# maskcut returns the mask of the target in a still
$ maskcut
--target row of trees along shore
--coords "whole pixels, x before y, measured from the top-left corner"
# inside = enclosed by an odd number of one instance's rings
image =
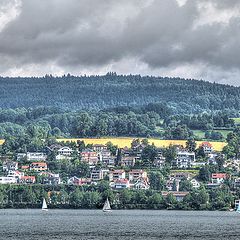
[[[107,182],[102,181],[97,186],[86,186],[82,187],[65,185],[57,186],[31,185],[33,186],[19,185],[0,185],[0,208],[41,208],[42,200],[44,198],[48,199],[48,204],[50,208],[72,208],[93,209],[102,208],[103,204],[107,197],[109,198],[111,205],[113,209],[164,209],[187,210],[227,210],[232,207],[234,207],[234,197],[227,187],[221,189],[209,190],[208,191],[203,187],[197,190],[194,190],[184,197],[183,201],[179,201],[170,193],[165,197],[162,196],[161,192],[154,190],[129,190],[125,189],[120,191],[114,191],[110,189]],[[240,197],[240,192],[238,189],[236,196]]]

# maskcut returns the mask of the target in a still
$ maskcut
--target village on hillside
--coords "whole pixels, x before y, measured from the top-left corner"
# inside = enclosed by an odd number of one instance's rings
[[[29,186],[40,185],[55,186],[59,185],[87,186],[96,186],[101,182],[107,182],[111,190],[117,192],[128,189],[134,191],[142,191],[155,190],[159,192],[164,199],[170,195],[177,201],[181,203],[190,193],[204,188],[207,191],[214,189],[222,189],[228,186],[229,190],[234,194],[240,186],[240,178],[239,174],[240,166],[240,159],[226,159],[226,156],[221,152],[216,152],[210,142],[204,142],[197,148],[194,140],[188,140],[185,147],[178,145],[171,145],[166,148],[158,148],[149,143],[147,139],[134,139],[130,147],[119,148],[110,142],[106,144],[91,144],[85,145],[84,141],[62,143],[54,142],[51,144],[46,144],[45,151],[8,153],[1,155],[1,168],[0,185],[20,185]],[[238,199],[236,195],[228,204],[233,207],[238,203]]]

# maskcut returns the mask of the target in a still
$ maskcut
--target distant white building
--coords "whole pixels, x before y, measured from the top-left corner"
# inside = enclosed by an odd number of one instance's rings
[[[108,175],[109,171],[109,169],[92,169],[91,173],[91,177],[92,181],[98,181],[104,179],[104,177]]]
[[[0,184],[12,184],[17,183],[17,178],[13,177],[0,177]]]
[[[133,156],[128,156],[124,157],[124,155],[121,160],[121,166],[126,167],[133,167],[135,165],[137,157]]]
[[[107,146],[102,144],[94,144],[92,148],[95,152],[103,152],[101,151],[107,150]]]
[[[179,168],[187,168],[191,167],[193,162],[195,162],[195,154],[194,152],[182,151],[178,151],[177,154],[176,160],[174,161],[174,165]]]
[[[41,152],[27,152],[27,160],[30,161],[35,161],[33,162],[37,161],[35,162],[42,161],[46,161],[47,157],[47,155],[45,153]]]
[[[115,165],[115,161],[114,157],[111,156],[111,152],[109,150],[105,149],[104,149],[99,152],[98,153],[99,161],[103,163],[105,165],[109,166],[113,166]]]
[[[8,174],[7,177],[13,177],[19,179],[23,176],[24,176],[24,173],[19,171],[10,170],[9,172],[8,170]]]
[[[127,179],[118,179],[114,181],[115,182],[110,183],[110,186],[115,189],[129,189],[130,187],[129,180]]]
[[[66,146],[61,148],[57,151],[59,155],[66,156],[71,156],[71,154],[75,151],[71,148]]]
[[[114,181],[118,179],[125,179],[126,174],[124,170],[112,170],[114,171],[110,171],[109,174],[109,179],[110,183],[112,181]]]
[[[58,149],[57,153],[56,160],[69,160],[73,157],[70,156],[73,154],[74,150],[71,148],[66,146],[64,147],[60,147],[62,148]]]
[[[154,160],[153,164],[155,165],[153,166],[160,168],[160,169],[164,167],[165,166],[165,162],[166,160],[164,156],[163,158],[163,156],[159,154]]]
[[[18,169],[18,163],[13,161],[7,161],[3,162],[2,168],[4,172],[15,171]]]
[[[25,153],[18,153],[17,156],[17,160],[19,161],[25,158],[26,158],[27,161],[32,161],[36,162],[41,161],[46,161],[47,157],[47,155],[45,153],[41,152],[29,152]]]
[[[132,169],[129,173],[129,181],[132,182],[136,182],[140,179],[139,178],[147,179],[147,172],[145,170],[139,169]]]
[[[195,188],[199,188],[200,187],[200,183],[195,179],[193,179],[190,181],[194,189]]]
[[[217,164],[217,160],[218,154],[214,153],[208,153],[208,164],[215,164],[213,165]]]

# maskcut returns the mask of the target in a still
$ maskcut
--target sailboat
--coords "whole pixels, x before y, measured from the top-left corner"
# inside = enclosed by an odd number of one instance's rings
[[[112,211],[111,208],[108,198],[107,199],[104,204],[103,208],[103,212],[111,212]]]
[[[239,213],[240,213],[240,202],[239,202],[236,212]]]
[[[43,198],[42,209],[42,211],[48,211],[48,210],[45,198]]]

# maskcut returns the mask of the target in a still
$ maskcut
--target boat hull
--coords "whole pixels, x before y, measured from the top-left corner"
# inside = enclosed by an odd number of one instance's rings
[[[103,212],[108,213],[112,212],[112,210],[108,209],[110,210],[105,209],[107,210],[103,210]]]

